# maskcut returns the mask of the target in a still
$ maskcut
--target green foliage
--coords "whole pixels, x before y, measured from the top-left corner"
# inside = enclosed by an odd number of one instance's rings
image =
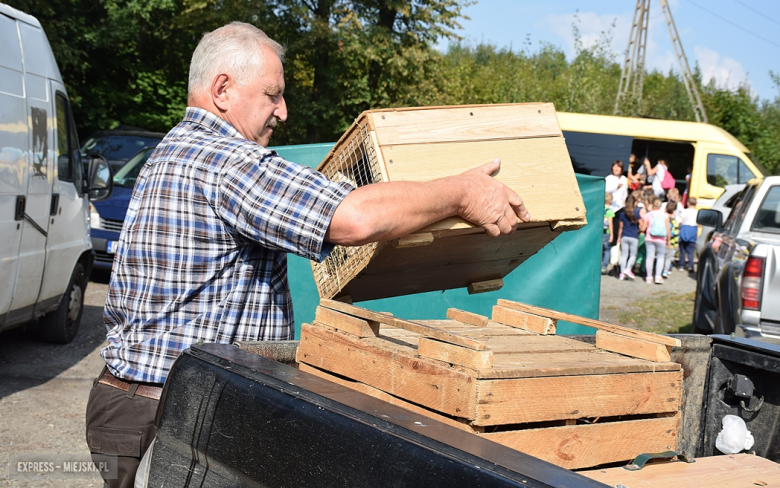
[[[621,70],[611,43],[611,31],[604,32],[593,46],[582,45],[577,19],[574,24],[575,54],[570,62],[560,48],[544,43],[533,49],[529,40],[517,51],[484,44],[470,46],[454,42],[444,54],[433,48],[441,39],[455,41],[462,8],[470,2],[449,0],[6,0],[9,4],[38,18],[46,31],[67,86],[82,138],[95,130],[127,124],[165,132],[179,121],[186,106],[189,57],[203,34],[236,19],[253,24],[287,47],[286,68],[288,122],[278,127],[273,140],[274,145],[335,141],[363,110],[386,107],[544,101],[554,103],[558,110],[598,114],[612,114]],[[772,101],[757,99],[746,85],[734,90],[699,82],[702,99],[711,123],[723,127],[744,143],[771,172],[780,172],[780,95]],[[676,73],[646,72],[642,99],[622,101],[621,110],[627,115],[691,121],[694,117],[683,82]],[[780,77],[771,73],[779,89]]]

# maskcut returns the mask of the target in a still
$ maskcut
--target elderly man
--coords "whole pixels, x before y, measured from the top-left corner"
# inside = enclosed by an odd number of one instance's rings
[[[355,189],[347,183],[332,182],[316,171],[285,160],[267,147],[276,124],[287,119],[281,46],[250,24],[233,23],[205,35],[193,54],[189,77],[189,104],[182,122],[168,133],[139,174],[118,246],[105,311],[108,345],[100,352],[107,365],[95,381],[87,408],[87,440],[94,459],[118,456],[119,480],[107,480],[109,486],[131,486],[138,464],[154,435],[153,423],[162,384],[178,354],[196,341],[231,343],[235,341],[292,339],[294,318],[287,279],[286,253],[292,253],[321,262],[335,245],[354,245],[397,238],[448,216],[458,215],[483,227],[491,237],[513,232],[519,218],[527,222],[530,218],[519,196],[490,176],[500,168],[497,160],[460,175],[424,183],[404,182],[369,185]]]

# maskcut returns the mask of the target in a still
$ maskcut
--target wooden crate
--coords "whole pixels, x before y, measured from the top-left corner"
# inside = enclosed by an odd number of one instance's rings
[[[715,488],[735,488],[780,487],[780,465],[772,461],[754,455],[744,454],[717,456],[698,458],[690,464],[679,461],[672,461],[649,464],[637,471],[630,471],[620,467],[601,470],[584,471],[579,474],[612,486],[663,488],[677,488],[681,486]]]
[[[389,181],[426,181],[462,173],[497,157],[503,161],[497,178],[522,196],[532,221],[520,224],[517,234],[494,239],[488,238],[482,229],[459,218],[448,218],[395,241],[374,243],[356,247],[337,247],[323,263],[312,263],[315,280],[321,298],[349,296],[356,301],[470,286],[472,292],[493,290],[501,286],[501,279],[563,231],[582,227],[585,223],[585,208],[553,105],[548,103],[419,108],[367,111],[360,116],[317,168],[334,181],[347,181],[356,186]]]
[[[647,356],[646,342],[668,352],[677,340],[562,314],[570,321],[586,322],[601,329],[597,333],[622,339],[607,342],[623,354],[609,352],[597,346],[554,335],[557,313],[502,300],[494,309],[492,319],[452,309],[448,313],[449,320],[409,321],[330,300],[322,300],[313,324],[303,324],[297,360],[301,369],[570,469],[582,468],[631,459],[641,453],[676,449],[682,386],[681,365],[669,361],[668,356],[647,360],[631,356]]]

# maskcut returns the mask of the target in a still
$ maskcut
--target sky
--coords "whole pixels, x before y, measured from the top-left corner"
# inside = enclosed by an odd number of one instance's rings
[[[715,79],[718,85],[733,88],[748,82],[755,96],[773,101],[780,93],[769,74],[770,70],[780,75],[780,0],[669,0],[675,24],[691,69],[698,63],[705,80]],[[467,44],[475,45],[482,42],[519,51],[530,38],[532,51],[538,49],[540,42],[547,42],[563,49],[570,60],[574,53],[572,26],[576,16],[583,44],[591,45],[605,32],[612,32],[611,47],[621,65],[627,45],[637,0],[479,0],[476,4],[465,8],[463,12],[471,20],[461,20],[462,29],[458,33]],[[645,65],[648,70],[656,69],[667,72],[671,69],[679,73],[679,67],[664,19],[659,0],[651,0]]]

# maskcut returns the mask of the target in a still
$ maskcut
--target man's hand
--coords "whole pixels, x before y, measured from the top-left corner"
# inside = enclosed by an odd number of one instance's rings
[[[461,179],[465,192],[462,205],[459,211],[459,216],[471,222],[484,228],[488,236],[494,237],[504,234],[514,233],[519,219],[524,222],[530,221],[530,216],[521,198],[512,190],[500,182],[494,179],[492,175],[498,171],[501,163],[499,158],[455,177]]]

